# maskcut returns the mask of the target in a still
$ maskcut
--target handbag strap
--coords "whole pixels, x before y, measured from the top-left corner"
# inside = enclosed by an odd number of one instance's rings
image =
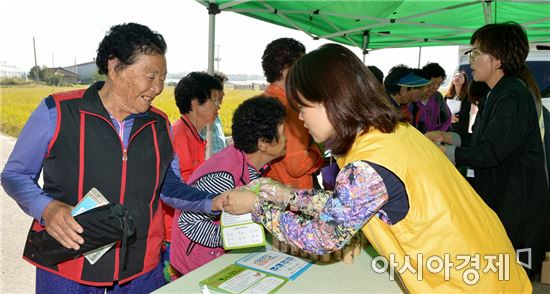
[[[135,233],[135,228],[133,228],[128,224],[131,220],[128,210],[120,204],[115,204],[112,209],[116,216],[117,214],[121,229],[123,233],[121,244],[122,267],[125,271],[127,264],[127,257],[128,237]]]

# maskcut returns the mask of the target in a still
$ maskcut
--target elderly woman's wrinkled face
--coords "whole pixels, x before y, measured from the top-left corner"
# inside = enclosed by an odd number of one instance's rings
[[[218,90],[212,89],[211,92],[210,98],[208,99],[201,105],[198,103],[198,99],[193,100],[192,105],[192,110],[196,113],[197,117],[201,119],[205,124],[210,124],[214,122],[218,114],[224,94],[223,90]]]
[[[443,77],[433,77],[432,79],[431,77],[431,82],[426,88],[425,95],[426,93],[426,99],[429,98],[436,93],[442,84],[443,82]]]
[[[267,145],[264,151],[267,155],[268,155],[273,159],[275,159],[285,155],[286,151],[286,143],[287,141],[285,133],[285,124],[283,123],[279,125],[278,125],[277,129],[278,135],[278,140],[274,140]]]
[[[137,58],[136,62],[112,73],[108,75],[112,80],[117,101],[122,109],[129,114],[133,114],[142,113],[148,110],[154,98],[160,94],[163,90],[167,71],[166,68],[166,60],[164,55],[156,54],[152,55],[141,55]]]
[[[409,88],[404,97],[407,102],[402,104],[406,104],[410,102],[416,102],[427,99],[429,97],[428,95],[429,87],[427,86],[423,86],[425,87],[419,87]]]

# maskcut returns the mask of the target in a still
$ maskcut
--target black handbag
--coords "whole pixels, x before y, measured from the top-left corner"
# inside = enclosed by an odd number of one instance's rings
[[[77,222],[82,226],[83,232],[79,235],[84,239],[84,243],[80,245],[79,250],[70,249],[65,247],[44,230],[43,231],[31,233],[29,238],[32,245],[35,249],[46,262],[52,265],[77,257],[87,252],[116,241],[122,240],[121,245],[121,254],[123,268],[126,264],[126,252],[127,246],[135,240],[135,227],[134,222],[126,208],[120,204],[116,203],[111,203],[106,205],[91,209],[74,217]]]

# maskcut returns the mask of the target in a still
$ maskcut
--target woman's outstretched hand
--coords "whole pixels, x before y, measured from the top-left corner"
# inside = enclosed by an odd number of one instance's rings
[[[441,131],[432,131],[430,132],[425,133],[426,137],[437,145],[438,145],[442,144],[440,143],[453,144],[452,139],[452,137],[450,133]]]
[[[278,206],[282,208],[286,207],[290,201],[291,198],[294,193],[294,189],[292,187],[284,185],[283,184],[268,178],[262,178],[257,181],[260,181],[259,190],[259,196],[265,199],[274,203]]]
[[[231,190],[223,193],[227,195],[226,196],[223,205],[223,210],[229,213],[238,215],[252,212],[254,208],[254,203],[257,197],[257,194],[251,191],[247,190]]]

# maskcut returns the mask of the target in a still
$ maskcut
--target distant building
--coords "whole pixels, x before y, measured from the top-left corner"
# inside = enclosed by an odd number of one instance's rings
[[[47,68],[48,71],[52,72],[53,75],[59,75],[60,77],[59,83],[62,84],[73,84],[80,83],[78,82],[82,80],[80,75],[60,67],[56,68]]]
[[[264,91],[266,88],[268,84],[265,80],[231,80],[231,79],[225,84],[230,87],[232,86],[234,90],[241,89],[247,89]]]
[[[24,70],[19,68],[14,65],[8,65],[6,61],[0,61],[0,79],[9,78],[17,78],[26,79],[27,77],[27,71]]]
[[[63,67],[66,70],[74,73],[80,76],[80,82],[83,83],[89,83],[93,82],[93,77],[94,75],[97,71],[97,67],[95,61],[90,61],[92,62],[88,62],[69,66]]]

